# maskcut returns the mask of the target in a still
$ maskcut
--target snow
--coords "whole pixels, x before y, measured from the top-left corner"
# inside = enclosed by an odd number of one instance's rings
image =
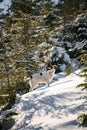
[[[86,95],[86,91],[81,91],[80,88],[76,88],[77,85],[83,82],[83,78],[77,77],[79,76],[73,73],[68,76],[64,75],[66,74],[62,72],[63,73],[55,74],[54,80],[51,82],[49,87],[43,86],[42,85],[32,92],[30,92],[19,97],[16,102],[12,109],[13,110],[19,115],[15,116],[14,117],[15,121],[15,125],[10,129],[13,130],[72,130],[87,130],[87,128],[85,127],[80,127],[78,126],[77,117],[79,114],[86,113],[87,111],[87,103],[86,105],[84,96]],[[78,70],[74,72],[78,74],[81,71],[79,70]]]
[[[39,45],[38,46],[39,48],[43,48],[48,46],[47,42],[43,42]]]
[[[11,0],[2,0],[4,1],[0,2],[0,8],[4,9],[3,12],[5,15],[7,13],[8,7],[10,7],[11,4]]]
[[[55,5],[57,5],[59,1],[60,0],[52,0],[50,1],[54,2]]]

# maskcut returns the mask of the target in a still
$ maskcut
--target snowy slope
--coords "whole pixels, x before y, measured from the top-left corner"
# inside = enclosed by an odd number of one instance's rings
[[[65,74],[61,73],[57,75],[55,75],[56,80],[55,80],[51,83],[49,88],[47,88],[44,86],[38,88],[32,92],[26,94],[21,96],[17,101],[13,108],[13,110],[20,114],[18,114],[16,117],[14,117],[16,123],[15,124],[11,130],[87,130],[87,128],[78,127],[78,124],[76,120],[78,115],[83,113],[87,111],[87,107],[85,101],[84,95],[86,95],[86,92],[81,90],[75,87],[80,83],[83,82],[83,79],[79,77],[75,74],[72,74],[68,76],[64,76],[64,75]],[[79,74],[79,70],[75,72]]]

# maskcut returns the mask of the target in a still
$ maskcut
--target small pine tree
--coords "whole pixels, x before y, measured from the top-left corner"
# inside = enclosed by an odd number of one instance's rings
[[[79,84],[77,87],[82,87],[82,90],[87,90],[87,54],[83,54],[82,56],[81,54],[79,58],[83,66],[84,64],[85,68],[82,69],[80,76],[84,78],[84,83]],[[80,125],[87,126],[87,113],[85,113],[80,115],[79,115],[77,119],[78,119]]]
[[[79,123],[79,125],[87,127],[87,114],[82,114],[80,115],[79,115],[77,119]]]

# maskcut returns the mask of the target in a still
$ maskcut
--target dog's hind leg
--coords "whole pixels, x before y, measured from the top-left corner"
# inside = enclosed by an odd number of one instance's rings
[[[33,90],[34,89],[30,86],[29,92],[32,92]]]
[[[47,87],[49,87],[49,81],[47,81],[46,84]]]
[[[29,81],[29,85],[30,87],[29,91],[32,92],[33,90],[33,86],[31,81]]]

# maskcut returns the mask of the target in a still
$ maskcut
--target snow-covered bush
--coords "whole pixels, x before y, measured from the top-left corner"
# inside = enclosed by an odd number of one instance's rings
[[[48,51],[48,57],[47,61],[49,61],[53,64],[57,65],[58,67],[58,71],[64,71],[66,67],[66,66],[71,64],[71,60],[69,56],[66,52],[64,48],[59,47],[55,46],[51,47]]]
[[[44,63],[44,65],[49,64],[49,63],[53,65],[57,65],[58,67],[57,71],[64,71],[65,70],[67,66],[71,64],[71,60],[69,56],[65,50],[64,48],[50,45],[51,44],[43,43],[42,44],[37,47],[39,47],[38,51],[35,52],[36,56],[35,54],[33,58],[35,59],[35,57],[38,61],[39,65],[41,65],[41,63]]]

